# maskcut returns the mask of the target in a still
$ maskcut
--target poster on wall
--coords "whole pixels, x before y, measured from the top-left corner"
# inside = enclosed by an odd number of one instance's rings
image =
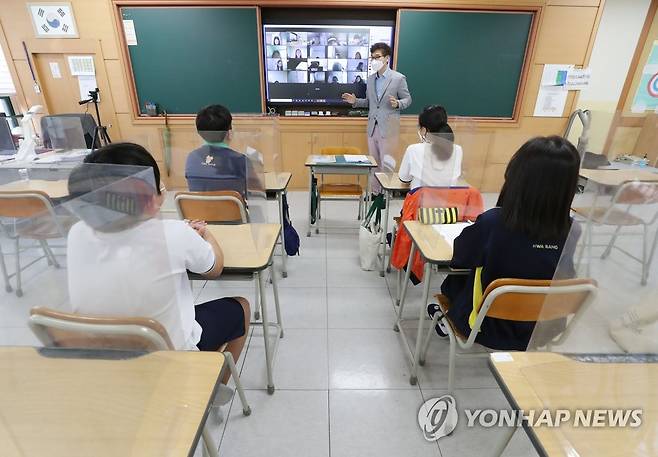
[[[643,113],[649,110],[654,111],[658,108],[658,41],[654,41],[652,48],[646,63],[643,69],[639,84],[631,107],[632,113]]]

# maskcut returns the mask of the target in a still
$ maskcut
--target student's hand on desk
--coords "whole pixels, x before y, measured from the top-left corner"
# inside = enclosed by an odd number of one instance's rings
[[[193,220],[191,221],[187,221],[189,226],[195,230],[201,237],[204,237],[206,233],[207,229],[207,224],[205,221],[197,220]]]
[[[347,93],[343,93],[342,95],[342,99],[347,102],[353,105],[355,104],[357,99],[355,95],[356,94]]]
[[[389,97],[389,101],[393,109],[394,108],[398,108],[399,106],[399,101],[394,96],[390,95]]]

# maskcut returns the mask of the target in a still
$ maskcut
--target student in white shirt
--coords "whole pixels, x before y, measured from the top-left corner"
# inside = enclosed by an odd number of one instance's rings
[[[421,142],[409,146],[405,152],[398,174],[401,181],[411,183],[411,190],[420,187],[447,187],[457,185],[460,177],[463,154],[462,148],[454,143],[454,135],[447,121],[446,111],[442,106],[434,105],[425,108],[419,115],[419,129],[418,134]]]
[[[86,315],[112,317],[145,317],[154,319],[164,326],[176,350],[192,350],[217,351],[224,342],[236,361],[244,345],[249,324],[250,309],[248,301],[241,297],[226,297],[195,305],[187,270],[198,273],[209,279],[217,278],[223,270],[223,252],[203,221],[162,220],[157,217],[163,198],[161,191],[159,169],[153,157],[140,144],[116,143],[96,150],[86,157],[85,163],[74,169],[69,178],[69,189],[72,199],[69,203],[74,210],[78,207],[82,221],[74,225],[68,234],[67,251],[68,283],[72,311]],[[130,165],[153,168],[155,186],[139,178],[145,171],[135,177],[133,168],[98,164]],[[231,373],[227,373],[224,384],[228,382]],[[127,168],[132,176],[120,171]],[[130,202],[123,206],[116,201]]]

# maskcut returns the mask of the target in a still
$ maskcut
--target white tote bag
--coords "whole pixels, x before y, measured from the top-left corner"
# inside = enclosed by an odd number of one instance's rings
[[[359,230],[359,242],[360,264],[362,270],[369,271],[376,270],[378,265],[378,254],[382,233],[382,229],[380,225],[381,209],[384,206],[383,197],[379,197],[379,199],[375,198]]]
[[[359,233],[359,242],[360,264],[362,270],[369,271],[376,270],[378,262],[378,253],[382,229],[373,223],[366,226],[360,226]]]

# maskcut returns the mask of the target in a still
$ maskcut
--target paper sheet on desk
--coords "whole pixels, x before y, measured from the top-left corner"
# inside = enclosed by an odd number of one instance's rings
[[[328,156],[323,156],[319,155],[317,156],[313,156],[313,161],[316,163],[335,163],[336,161],[335,157],[330,155]]]
[[[62,153],[57,153],[39,157],[34,162],[45,164],[54,163],[76,161],[80,160],[86,156],[90,151],[89,149],[76,149]]]
[[[344,158],[347,163],[369,163],[369,158],[365,155],[344,155]]]
[[[461,233],[465,227],[472,225],[472,222],[461,222],[463,223],[447,224],[439,224],[433,225],[434,230],[442,236],[450,246],[453,246],[455,240]]]

